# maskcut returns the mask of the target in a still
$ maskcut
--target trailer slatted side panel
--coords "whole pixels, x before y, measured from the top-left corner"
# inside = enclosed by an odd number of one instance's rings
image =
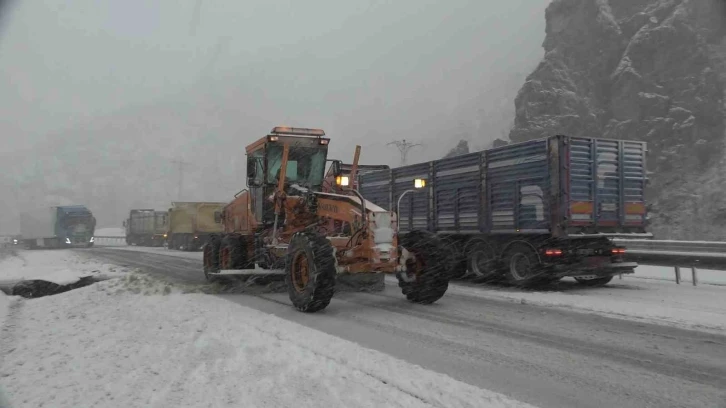
[[[643,225],[645,221],[646,212],[645,205],[646,170],[645,166],[646,146],[645,142],[626,141],[622,141],[622,169],[623,181],[624,223],[627,225]]]
[[[621,217],[620,212],[622,207],[621,198],[622,197],[621,190],[622,186],[620,174],[621,167],[620,144],[618,140],[593,140],[593,151],[595,154],[595,172],[597,176],[597,181],[596,185],[597,191],[598,206],[595,209],[599,225],[608,226],[619,226]]]
[[[586,225],[593,223],[594,193],[594,174],[592,148],[592,139],[579,139],[569,138],[570,186],[570,216],[572,225]]]
[[[570,168],[570,203],[571,225],[578,227],[600,227],[611,230],[626,226],[642,226],[645,218],[644,192],[645,186],[645,143],[639,142],[582,138],[569,138]]]
[[[500,233],[511,233],[546,232],[549,228],[549,205],[548,201],[549,189],[548,143],[550,139],[532,141],[490,150],[485,152],[488,183],[488,198],[489,204],[488,225],[491,232]]]
[[[429,193],[429,188],[408,192],[401,202],[399,218],[401,232],[409,231],[419,229],[428,231],[431,227],[429,224],[429,212],[430,208]],[[421,178],[431,180],[430,174],[431,162],[417,164],[399,168],[392,170],[393,183],[392,206],[397,205],[399,197],[406,191],[414,189],[414,179]]]
[[[436,231],[445,231],[478,232],[480,227],[481,189],[481,171],[480,167],[482,154],[478,152],[440,160],[433,162],[434,173],[432,186],[434,190],[434,203],[435,213],[434,222]]]
[[[359,175],[360,186],[359,190],[363,197],[381,207],[389,211],[392,209],[391,200],[391,189],[392,183],[391,174],[391,170],[383,170]]]

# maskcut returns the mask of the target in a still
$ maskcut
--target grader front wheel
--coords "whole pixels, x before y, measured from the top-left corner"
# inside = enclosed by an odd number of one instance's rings
[[[432,234],[422,231],[413,231],[401,237],[401,246],[412,255],[406,262],[406,271],[396,274],[403,293],[409,301],[421,304],[432,304],[441,298],[447,290],[451,273],[449,269],[451,265],[446,247],[439,238]]]
[[[323,236],[313,232],[302,232],[294,235],[291,240],[288,250],[286,261],[285,279],[289,296],[294,306],[300,311],[310,313],[319,311],[327,307],[334,293],[336,270],[333,248],[329,241]]]

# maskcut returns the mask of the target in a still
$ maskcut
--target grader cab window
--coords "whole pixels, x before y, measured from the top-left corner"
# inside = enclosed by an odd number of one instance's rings
[[[291,146],[289,151],[286,178],[289,183],[295,183],[315,187],[321,186],[323,181],[326,161],[326,149],[318,147],[307,147]],[[283,150],[283,145],[273,145],[268,148],[267,160],[268,166],[267,179],[267,183],[272,184],[276,183],[281,169]]]

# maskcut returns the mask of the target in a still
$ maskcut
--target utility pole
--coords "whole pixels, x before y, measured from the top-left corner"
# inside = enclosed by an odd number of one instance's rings
[[[410,149],[417,146],[423,146],[419,143],[412,143],[408,142],[404,139],[400,141],[394,141],[387,144],[388,145],[395,145],[399,150],[401,158],[401,165],[406,165],[407,161],[407,155]]]
[[[182,160],[178,159],[170,161],[178,165],[178,184],[177,201],[181,201],[183,185],[184,166],[191,165],[191,164]]]

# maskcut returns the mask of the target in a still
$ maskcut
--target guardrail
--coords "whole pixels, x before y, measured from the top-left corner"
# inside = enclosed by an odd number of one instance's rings
[[[692,276],[692,282],[694,286],[698,284],[698,269],[705,269],[726,271],[726,242],[714,241],[684,241],[670,240],[624,239],[613,239],[613,242],[626,248],[625,258],[646,265],[673,267],[676,283],[680,284],[682,280],[681,269],[685,268],[689,269]]]
[[[94,246],[127,246],[126,238],[122,236],[121,237],[117,236],[94,236]]]

